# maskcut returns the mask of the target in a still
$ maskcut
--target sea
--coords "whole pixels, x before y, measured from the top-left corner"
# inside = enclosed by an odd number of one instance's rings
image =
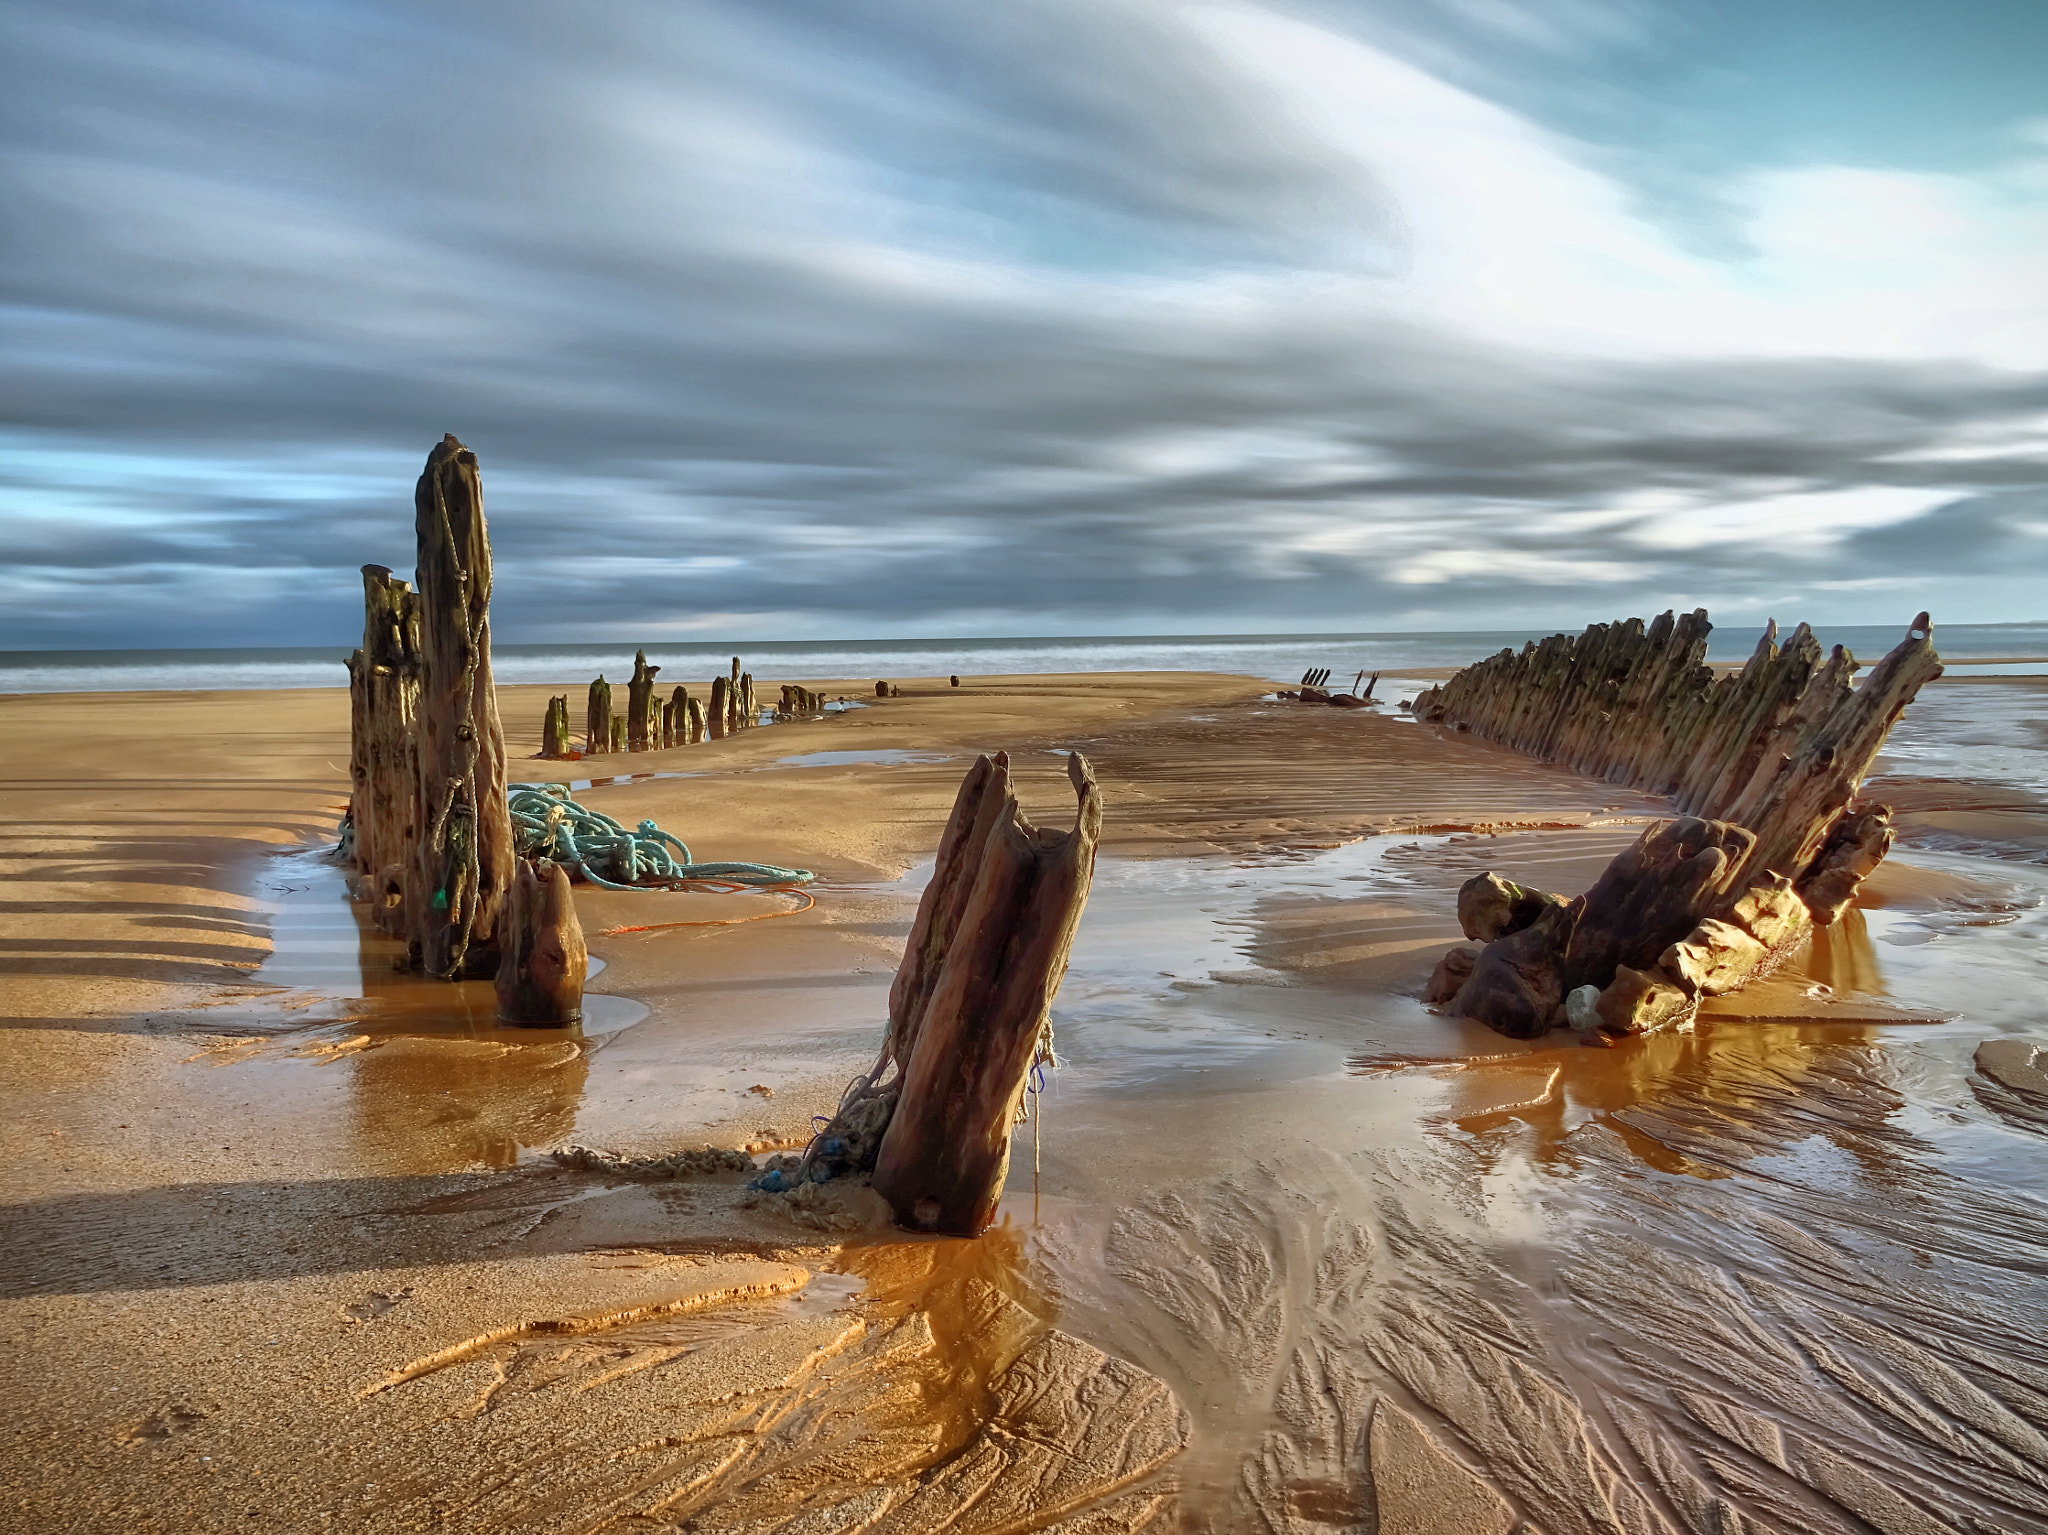
[[[685,681],[725,673],[735,653],[763,681],[1142,671],[1202,671],[1249,675],[1291,684],[1311,667],[1328,667],[1337,683],[1358,674],[1461,666],[1551,633],[1546,629],[1433,632],[1106,636],[655,644],[644,647],[666,680]],[[343,688],[348,645],[227,649],[0,651],[0,693]],[[629,644],[496,644],[492,647],[494,676],[500,684],[581,685],[602,672],[616,682],[631,674],[634,647]],[[1936,647],[1951,662],[1970,662],[1973,675],[2038,675],[2048,672],[2048,623],[1938,626]],[[1824,645],[1843,644],[1860,660],[1874,661],[1904,637],[1898,626],[1842,626],[1817,631]],[[1759,629],[1731,626],[1712,631],[1709,660],[1739,662],[1755,647]]]

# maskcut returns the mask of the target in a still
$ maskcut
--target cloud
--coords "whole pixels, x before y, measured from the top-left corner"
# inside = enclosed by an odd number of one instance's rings
[[[1486,96],[1445,51],[1475,27],[1556,71],[1644,25],[1626,8],[1463,5],[1458,30],[1399,38],[1342,10],[1124,0],[796,5],[615,3],[594,14],[535,3],[144,7],[19,4],[0,88],[0,185],[19,233],[6,256],[0,644],[340,641],[359,623],[356,564],[410,564],[412,479],[428,446],[453,429],[483,457],[503,637],[1141,631],[1565,622],[1677,603],[1845,620],[1952,600],[1954,619],[2048,612],[2040,579],[2017,567],[1973,583],[1957,558],[2031,545],[2048,481],[2048,153],[2023,135],[1978,175],[1824,165],[1748,167],[1710,190],[1740,219],[1740,247],[1716,255],[1651,213],[1606,152]]]

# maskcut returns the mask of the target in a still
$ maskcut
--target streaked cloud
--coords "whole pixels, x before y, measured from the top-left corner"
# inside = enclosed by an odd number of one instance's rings
[[[1625,5],[1189,5],[1159,0],[1029,0],[996,9],[945,4],[389,4],[155,8],[15,3],[0,85],[0,186],[19,234],[6,251],[0,642],[11,646],[340,640],[355,622],[356,564],[409,562],[411,478],[444,429],[481,453],[499,557],[499,631],[520,638],[1402,627],[1575,620],[1684,602],[1725,616],[1887,620],[1922,604],[1953,621],[2048,616],[2039,552],[2048,491],[2048,110],[2021,117],[1975,162],[1942,166],[1736,160],[1699,172],[1682,151],[1591,134],[1569,97],[1627,103],[1620,58],[1664,48],[1658,14]]]

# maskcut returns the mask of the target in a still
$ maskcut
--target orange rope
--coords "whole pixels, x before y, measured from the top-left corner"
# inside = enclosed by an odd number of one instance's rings
[[[806,901],[804,906],[731,919],[710,919],[675,921],[643,925],[611,927],[597,931],[599,937],[683,927],[737,925],[749,922],[801,914],[815,907],[815,899],[809,892],[801,890],[786,890],[781,892],[800,896]],[[761,887],[733,887],[755,889]]]

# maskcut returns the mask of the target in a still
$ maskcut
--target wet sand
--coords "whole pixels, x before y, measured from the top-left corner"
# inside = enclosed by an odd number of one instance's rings
[[[8,1360],[0,1528],[43,1529],[739,1529],[2022,1530],[2048,1527],[2048,1221],[2025,1041],[2042,1042],[2045,817],[2030,796],[2039,682],[1930,688],[1873,787],[1906,809],[1907,840],[1840,931],[1691,1035],[1608,1050],[1513,1042],[1430,1015],[1413,997],[1455,930],[1450,895],[1477,868],[1574,891],[1662,804],[1398,718],[1273,703],[1247,678],[1147,676],[904,682],[904,698],[797,677],[870,707],[676,751],[566,765],[530,761],[547,689],[501,690],[517,777],[673,774],[581,789],[585,803],[680,832],[700,857],[794,862],[820,871],[814,908],[781,896],[578,892],[604,995],[579,1039],[496,1028],[485,996],[396,976],[317,854],[345,794],[346,703],[338,693],[0,698],[10,747],[1,988],[9,1179],[0,1320]],[[1001,1226],[975,1244],[901,1239],[852,1199],[808,1210],[746,1196],[739,1173],[648,1182],[560,1168],[540,1153],[572,1141],[631,1155],[795,1143],[874,1052],[893,968],[940,824],[974,751],[1010,748],[1034,814],[1070,814],[1059,750],[1095,761],[1110,805],[1103,861],[1055,1020],[1064,1067],[1019,1146]],[[1971,779],[1940,752],[1960,733],[1997,772]]]

